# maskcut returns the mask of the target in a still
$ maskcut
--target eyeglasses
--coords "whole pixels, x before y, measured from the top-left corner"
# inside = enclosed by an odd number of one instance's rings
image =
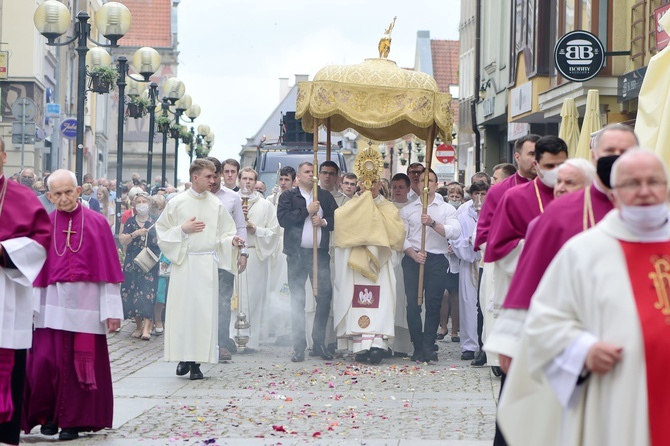
[[[413,171],[408,171],[408,174],[411,175],[419,175],[424,172],[422,171],[424,170],[411,170]]]
[[[319,173],[320,175],[337,176],[337,172],[333,172],[321,171]]]
[[[355,187],[356,185],[356,183],[354,182],[343,182],[342,185],[344,186],[351,187]]]
[[[667,181],[660,179],[651,179],[651,180],[643,182],[636,180],[632,180],[624,182],[618,185],[613,186],[613,188],[618,189],[622,189],[631,192],[638,192],[642,187],[646,185],[650,189],[657,191],[667,188]]]

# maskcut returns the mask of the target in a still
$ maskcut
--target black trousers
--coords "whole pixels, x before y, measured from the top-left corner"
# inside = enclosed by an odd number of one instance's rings
[[[287,272],[289,289],[291,294],[291,318],[293,347],[296,352],[303,352],[307,345],[305,334],[305,284],[308,276],[313,284],[313,250],[309,248],[299,248],[298,253],[287,256]],[[318,249],[317,261],[318,263],[316,309],[312,333],[313,344],[325,345],[326,327],[330,310],[332,295],[332,288],[330,276],[330,257],[327,249]]]
[[[416,349],[422,346],[426,349],[432,347],[436,340],[437,331],[440,321],[440,313],[442,300],[446,284],[445,276],[448,268],[448,260],[444,255],[427,253],[427,257],[424,269],[424,303],[426,310],[424,327],[422,327],[421,315],[422,307],[418,305],[418,281],[420,265],[408,256],[404,256],[402,262],[405,290],[407,301],[407,321],[411,340]]]
[[[14,350],[14,365],[11,375],[11,392],[14,409],[11,420],[5,423],[0,423],[0,442],[9,444],[18,445],[20,436],[21,421],[23,406],[22,407],[26,372],[26,359],[27,349]]]
[[[218,311],[219,315],[218,330],[218,343],[219,347],[224,347],[230,337],[231,309],[231,300],[234,289],[234,283],[235,277],[233,273],[220,269],[218,270],[219,288],[219,294]]]

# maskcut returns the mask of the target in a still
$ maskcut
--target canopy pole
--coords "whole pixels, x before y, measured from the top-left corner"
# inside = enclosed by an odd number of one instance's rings
[[[313,168],[313,201],[318,201],[318,174],[317,174],[319,166],[318,159],[318,132],[319,122],[315,117],[314,122],[313,155],[314,153]],[[313,267],[312,284],[313,294],[316,298],[318,294],[318,235],[319,227],[313,226]]]
[[[433,124],[428,131],[426,142],[426,153],[425,166],[424,185],[421,197],[422,201],[422,214],[426,214],[428,206],[428,196],[430,175],[429,172],[431,167],[433,147],[437,125]],[[420,264],[419,270],[418,289],[418,305],[422,307],[423,301],[423,292],[425,264]],[[421,253],[425,253],[426,231],[426,226],[422,224],[421,241]]]
[[[326,121],[327,132],[326,151],[326,160],[330,160],[331,158],[331,117],[328,117]]]

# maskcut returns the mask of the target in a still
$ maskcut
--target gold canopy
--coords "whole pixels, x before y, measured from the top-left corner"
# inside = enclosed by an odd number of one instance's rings
[[[439,92],[436,81],[430,76],[424,73],[399,68],[394,61],[372,57],[360,64],[348,66],[327,66],[320,70],[312,82],[299,82],[296,109],[296,118],[302,119],[302,127],[307,132],[314,132],[314,118],[321,120],[330,118],[330,131],[341,132],[349,128],[354,129],[366,138],[378,141],[388,141],[412,134],[423,140],[428,139],[428,130],[434,123],[443,141],[452,142],[453,112],[450,106],[451,94]]]

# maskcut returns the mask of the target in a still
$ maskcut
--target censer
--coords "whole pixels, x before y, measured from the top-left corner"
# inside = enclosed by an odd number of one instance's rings
[[[236,330],[235,341],[238,347],[238,350],[243,351],[248,343],[250,338],[250,324],[245,313],[238,311],[237,319],[234,326]]]

